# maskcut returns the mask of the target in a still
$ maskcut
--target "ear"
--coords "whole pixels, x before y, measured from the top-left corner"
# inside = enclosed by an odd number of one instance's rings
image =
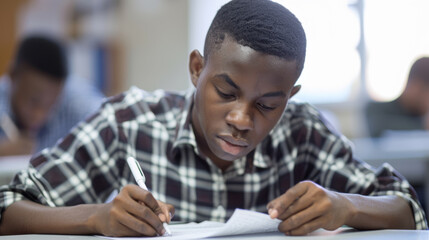
[[[296,85],[292,88],[291,93],[289,99],[293,97],[294,95],[298,93],[301,88],[301,85]]]
[[[204,59],[203,57],[198,50],[193,50],[190,55],[189,65],[189,69],[192,82],[195,87],[197,85],[198,79],[203,69],[204,65]]]

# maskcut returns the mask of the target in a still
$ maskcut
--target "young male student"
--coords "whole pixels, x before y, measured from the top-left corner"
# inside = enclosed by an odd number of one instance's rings
[[[295,83],[303,68],[306,46],[306,38],[300,23],[293,14],[279,4],[266,0],[232,0],[219,10],[207,34],[203,56],[195,49],[190,55],[189,68],[194,90],[184,94],[161,91],[150,93],[134,88],[111,99],[94,115],[76,127],[62,142],[34,157],[28,170],[20,173],[10,185],[1,187],[1,211],[0,234],[35,233],[98,234],[114,236],[132,236],[164,234],[163,222],[170,222],[170,214],[173,220],[192,221],[212,220],[225,221],[237,207],[269,213],[271,217],[282,219],[279,230],[289,235],[302,235],[319,228],[335,229],[345,224],[360,229],[405,228],[427,229],[424,214],[410,185],[387,164],[376,172],[363,162],[354,159],[348,142],[345,138],[330,131],[319,118],[319,113],[309,105],[287,101],[301,89]],[[146,183],[152,194],[138,187],[126,162],[129,155],[139,161],[146,176]],[[104,203],[114,189],[121,190],[113,201]]]
[[[34,34],[25,37],[21,40],[9,72],[0,79],[0,136],[0,156],[9,155],[31,154],[44,148],[52,146],[58,139],[66,135],[75,124],[82,120],[90,113],[94,112],[100,105],[103,99],[103,95],[88,84],[79,83],[76,77],[69,77],[67,54],[60,41],[52,37],[40,34]]]

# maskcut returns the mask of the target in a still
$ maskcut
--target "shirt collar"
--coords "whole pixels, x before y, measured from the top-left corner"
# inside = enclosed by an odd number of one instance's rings
[[[190,145],[194,147],[197,151],[197,146],[194,132],[193,131],[191,124],[191,115],[194,98],[194,90],[192,89],[187,92],[185,98],[185,102],[182,113],[178,116],[178,124],[176,130],[176,138],[173,144],[173,149],[174,149],[182,145]]]

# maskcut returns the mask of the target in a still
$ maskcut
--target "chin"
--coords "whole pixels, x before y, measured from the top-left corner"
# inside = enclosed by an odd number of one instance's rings
[[[247,155],[248,154],[247,150],[244,154],[242,153],[237,155],[233,155],[228,153],[221,150],[220,149],[220,154],[216,154],[218,158],[219,158],[225,161],[231,162],[241,158]]]

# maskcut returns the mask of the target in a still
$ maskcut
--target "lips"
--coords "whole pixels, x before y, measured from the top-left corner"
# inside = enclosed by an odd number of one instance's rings
[[[221,135],[218,137],[225,141],[229,143],[230,144],[242,147],[247,147],[249,145],[246,140],[242,139],[238,139],[233,137],[229,135]]]
[[[243,151],[249,146],[248,142],[242,139],[238,139],[233,137],[229,135],[222,135],[218,136],[220,140],[220,145],[223,151],[235,156],[240,154]]]

